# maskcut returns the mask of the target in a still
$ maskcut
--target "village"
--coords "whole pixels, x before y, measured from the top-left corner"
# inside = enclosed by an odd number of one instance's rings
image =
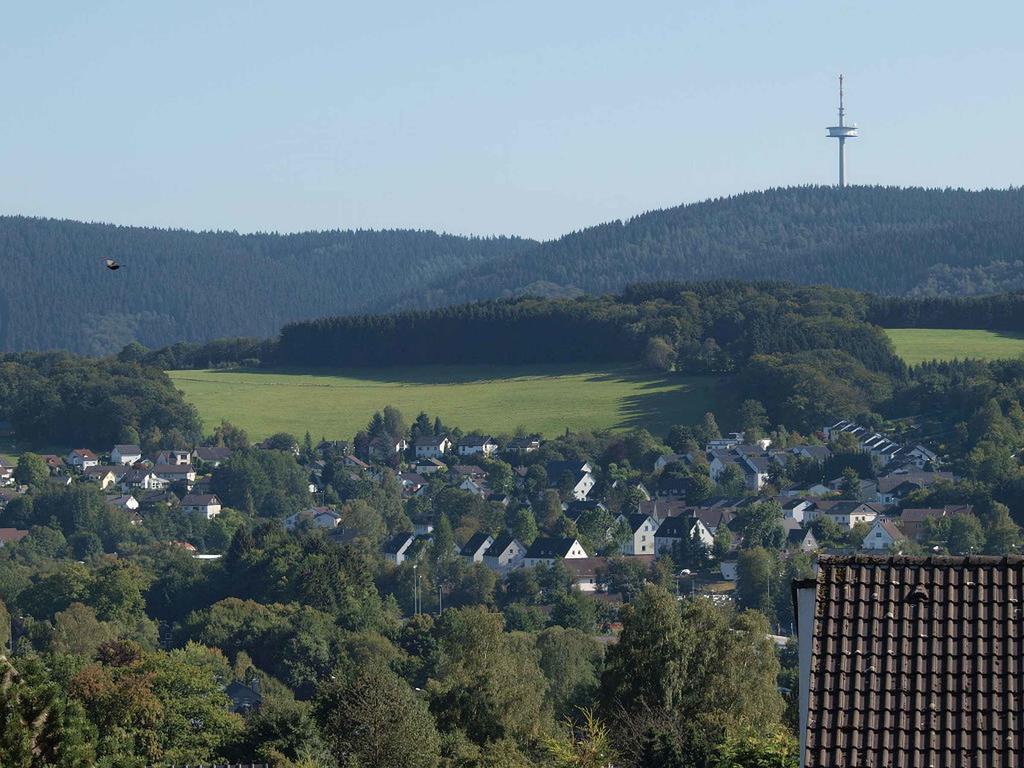
[[[364,527],[348,524],[341,504],[323,502],[341,471],[351,483],[397,483],[412,526],[377,536],[378,555],[395,566],[414,561],[431,545],[438,517],[449,512],[431,503],[442,488],[490,509],[489,526],[457,527],[451,555],[505,577],[516,570],[561,564],[577,590],[597,595],[609,592],[609,563],[618,558],[646,567],[657,561],[670,564],[678,582],[689,592],[708,586],[718,599],[732,600],[730,585],[742,577],[738,554],[753,543],[775,551],[783,560],[793,554],[941,551],[936,531],[947,531],[951,522],[975,516],[970,503],[922,507],[907,503],[916,492],[958,480],[942,468],[936,454],[922,445],[904,445],[847,420],[829,424],[804,444],[777,448],[768,437],[745,438],[743,432],[710,438],[702,447],[689,440],[687,452],[657,451],[646,458],[651,470],[614,478],[616,468],[581,459],[543,460],[554,445],[533,434],[501,439],[483,434],[437,434],[421,427],[419,435],[363,437],[358,450],[345,440],[325,440],[304,451],[295,438],[277,436],[252,448],[258,451],[282,451],[295,457],[308,473],[308,505],[279,520],[288,532],[319,531],[332,542],[371,546]],[[98,485],[109,508],[124,513],[132,526],[145,526],[148,511],[159,509],[212,522],[228,507],[215,492],[214,475],[233,458],[233,448],[218,445],[146,453],[137,445],[118,445],[106,449],[74,448],[65,455],[42,454],[53,488],[82,483]],[[787,466],[824,467],[837,455],[856,455],[871,472],[851,471],[813,483],[785,482]],[[30,489],[16,480],[17,466],[0,458],[0,509]],[[171,542],[201,559],[217,560],[222,552],[203,551],[185,539]],[[1,543],[21,542],[30,530],[0,527]]]

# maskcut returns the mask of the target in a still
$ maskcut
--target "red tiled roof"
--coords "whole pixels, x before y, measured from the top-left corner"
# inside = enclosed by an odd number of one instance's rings
[[[0,528],[0,541],[7,543],[12,543],[20,541],[29,534],[29,530],[24,530],[13,528]]]
[[[1024,764],[1022,645],[1024,641],[1024,557],[874,557],[862,556],[821,557],[815,582],[816,598],[811,643],[805,768],[974,768],[1015,768]]]

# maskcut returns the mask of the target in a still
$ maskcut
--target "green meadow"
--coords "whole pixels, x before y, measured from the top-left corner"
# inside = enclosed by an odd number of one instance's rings
[[[624,429],[641,426],[663,436],[671,424],[696,422],[721,397],[719,381],[713,377],[662,375],[629,367],[594,370],[581,366],[541,365],[533,366],[434,366],[337,371],[187,370],[168,372],[179,388],[198,409],[207,431],[224,419],[246,429],[256,440],[282,430],[300,437],[308,430],[315,439],[322,437],[348,439],[365,426],[372,414],[387,405],[396,406],[410,422],[422,410],[464,430],[477,429],[498,433],[513,433],[518,427],[551,436],[569,430]]]
[[[982,330],[914,328],[886,329],[898,355],[911,365],[934,360],[973,359],[996,359],[1017,358],[1024,354],[1024,334]]]

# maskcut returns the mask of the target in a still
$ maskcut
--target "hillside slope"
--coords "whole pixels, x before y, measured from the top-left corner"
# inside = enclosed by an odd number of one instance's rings
[[[1024,247],[1024,189],[982,191],[905,189],[874,187],[798,187],[752,193],[646,213],[627,221],[603,224],[544,243],[515,238],[468,238],[413,231],[338,231],[284,235],[149,229],[19,217],[0,217],[0,351],[59,348],[96,354],[114,351],[134,339],[150,347],[236,336],[269,337],[288,322],[325,316],[440,307],[478,300],[525,295],[560,297],[619,291],[627,285],[657,280],[762,279],[829,285],[891,295],[963,295],[1024,287],[1020,266]],[[126,264],[115,274],[102,268],[106,256]]]
[[[113,352],[134,339],[148,346],[233,336],[272,336],[287,322],[324,315],[371,311],[388,305],[401,293],[535,243],[514,238],[470,238],[415,231],[335,231],[286,235],[168,230],[19,217],[0,217],[0,351],[60,348],[95,354]],[[118,272],[107,271],[102,263],[109,256],[125,265]]]
[[[827,284],[885,294],[972,293],[988,290],[997,282],[1006,291],[1005,276],[1024,250],[1024,189],[974,191],[909,189],[874,187],[797,187],[747,194],[646,213],[624,222],[613,222],[576,232],[534,248],[470,267],[456,281],[446,280],[402,298],[392,309],[435,306],[488,298],[530,294],[549,296],[618,291],[628,284],[653,280],[774,279]]]

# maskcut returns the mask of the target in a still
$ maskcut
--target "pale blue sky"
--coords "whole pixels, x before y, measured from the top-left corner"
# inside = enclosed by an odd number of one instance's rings
[[[131,224],[219,229],[296,231],[301,229],[415,227],[462,233],[512,233],[542,237],[660,207],[771,186],[834,182],[836,146],[823,135],[835,118],[836,72],[846,72],[848,111],[863,136],[847,145],[850,183],[982,187],[1024,183],[1020,130],[1024,112],[1024,3],[915,1],[701,2],[375,2],[91,2],[7,3],[0,20],[0,211]]]

